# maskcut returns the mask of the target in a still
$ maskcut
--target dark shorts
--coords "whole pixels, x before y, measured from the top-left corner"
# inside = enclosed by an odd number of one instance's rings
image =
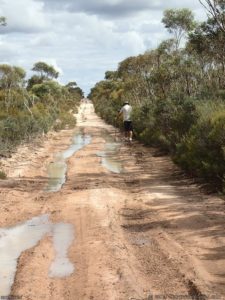
[[[132,121],[124,121],[124,129],[126,132],[133,131],[133,128]]]

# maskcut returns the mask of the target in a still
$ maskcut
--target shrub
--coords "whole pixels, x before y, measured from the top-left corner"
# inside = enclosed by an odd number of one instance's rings
[[[225,188],[224,182],[225,172],[225,109],[222,111],[212,113],[210,116],[200,118],[197,124],[193,127],[188,135],[184,137],[181,143],[177,145],[177,152],[175,156],[175,161],[180,164],[180,165],[194,174],[205,178],[218,184],[220,188]]]
[[[6,173],[4,171],[0,170],[0,180],[5,180],[7,177]]]
[[[74,128],[76,124],[76,118],[69,112],[64,112],[60,114],[58,120],[57,118],[55,125],[54,123],[53,129],[57,131],[60,130],[67,128],[65,127]]]

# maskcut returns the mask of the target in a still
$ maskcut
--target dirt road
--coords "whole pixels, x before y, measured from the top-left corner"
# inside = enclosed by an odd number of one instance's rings
[[[56,134],[49,134],[43,143],[22,148],[11,158],[0,163],[10,176],[7,181],[0,181],[0,201],[1,205],[0,218],[0,284],[0,296],[11,295],[11,299],[36,300],[77,300],[94,299],[98,300],[159,299],[225,299],[225,211],[224,200],[212,195],[205,195],[176,168],[168,157],[158,157],[155,149],[148,149],[135,142],[132,146],[123,143],[119,134],[110,126],[97,117],[91,103],[83,103],[79,109],[77,131],[65,130]],[[55,183],[48,178],[47,169],[56,158],[55,154],[67,150],[75,133],[82,141],[86,138],[88,142],[81,145],[67,161],[67,175],[65,184],[57,191],[50,191],[45,187]]]

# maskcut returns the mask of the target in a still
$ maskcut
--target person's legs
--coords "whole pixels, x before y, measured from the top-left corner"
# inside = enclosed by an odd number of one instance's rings
[[[131,129],[128,133],[129,140],[132,141],[133,133],[133,131]]]
[[[129,124],[129,128],[128,135],[129,141],[132,141],[133,133],[133,128],[132,121],[130,121]]]
[[[132,141],[133,134],[133,130],[132,123],[131,121],[124,121],[124,128],[125,140],[129,139],[127,140]]]
[[[128,125],[127,121],[124,121],[124,135],[126,141],[129,137],[128,126]]]

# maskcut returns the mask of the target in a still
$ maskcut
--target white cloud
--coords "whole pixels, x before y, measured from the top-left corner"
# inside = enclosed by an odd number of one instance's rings
[[[80,0],[72,1],[42,0],[38,1],[32,0],[0,0],[0,15],[7,16],[8,26],[0,29],[4,34],[0,36],[0,61],[20,65],[30,71],[35,62],[43,60],[54,65],[61,74],[60,80],[64,82],[75,81],[87,92],[94,83],[103,78],[106,70],[115,69],[120,61],[128,56],[137,55],[157,45],[169,35],[161,23],[162,14],[167,5],[171,7],[185,7],[193,8],[199,18],[203,18],[205,14],[197,0],[174,0],[168,1],[150,0],[106,0]],[[119,15],[109,13],[111,5],[115,11],[118,7],[122,10]],[[138,8],[135,14],[134,7]],[[46,11],[46,3],[49,9]]]
[[[50,9],[62,9],[70,11],[79,12],[85,12],[86,14],[102,16],[114,18],[118,18],[123,17],[135,15],[143,11],[151,11],[156,10],[161,11],[168,8],[190,7],[190,0],[185,0],[181,1],[177,0],[169,0],[171,1],[159,0],[122,0],[69,0],[65,1],[59,0],[36,0],[39,1],[43,1],[46,7]],[[191,7],[194,8],[199,7],[199,2],[196,0],[191,0]]]
[[[37,2],[33,0],[1,0],[0,5],[0,15],[6,16],[8,25],[4,30],[6,32],[36,32],[40,31],[45,30],[49,23],[45,15],[43,10],[44,6],[44,2]]]

